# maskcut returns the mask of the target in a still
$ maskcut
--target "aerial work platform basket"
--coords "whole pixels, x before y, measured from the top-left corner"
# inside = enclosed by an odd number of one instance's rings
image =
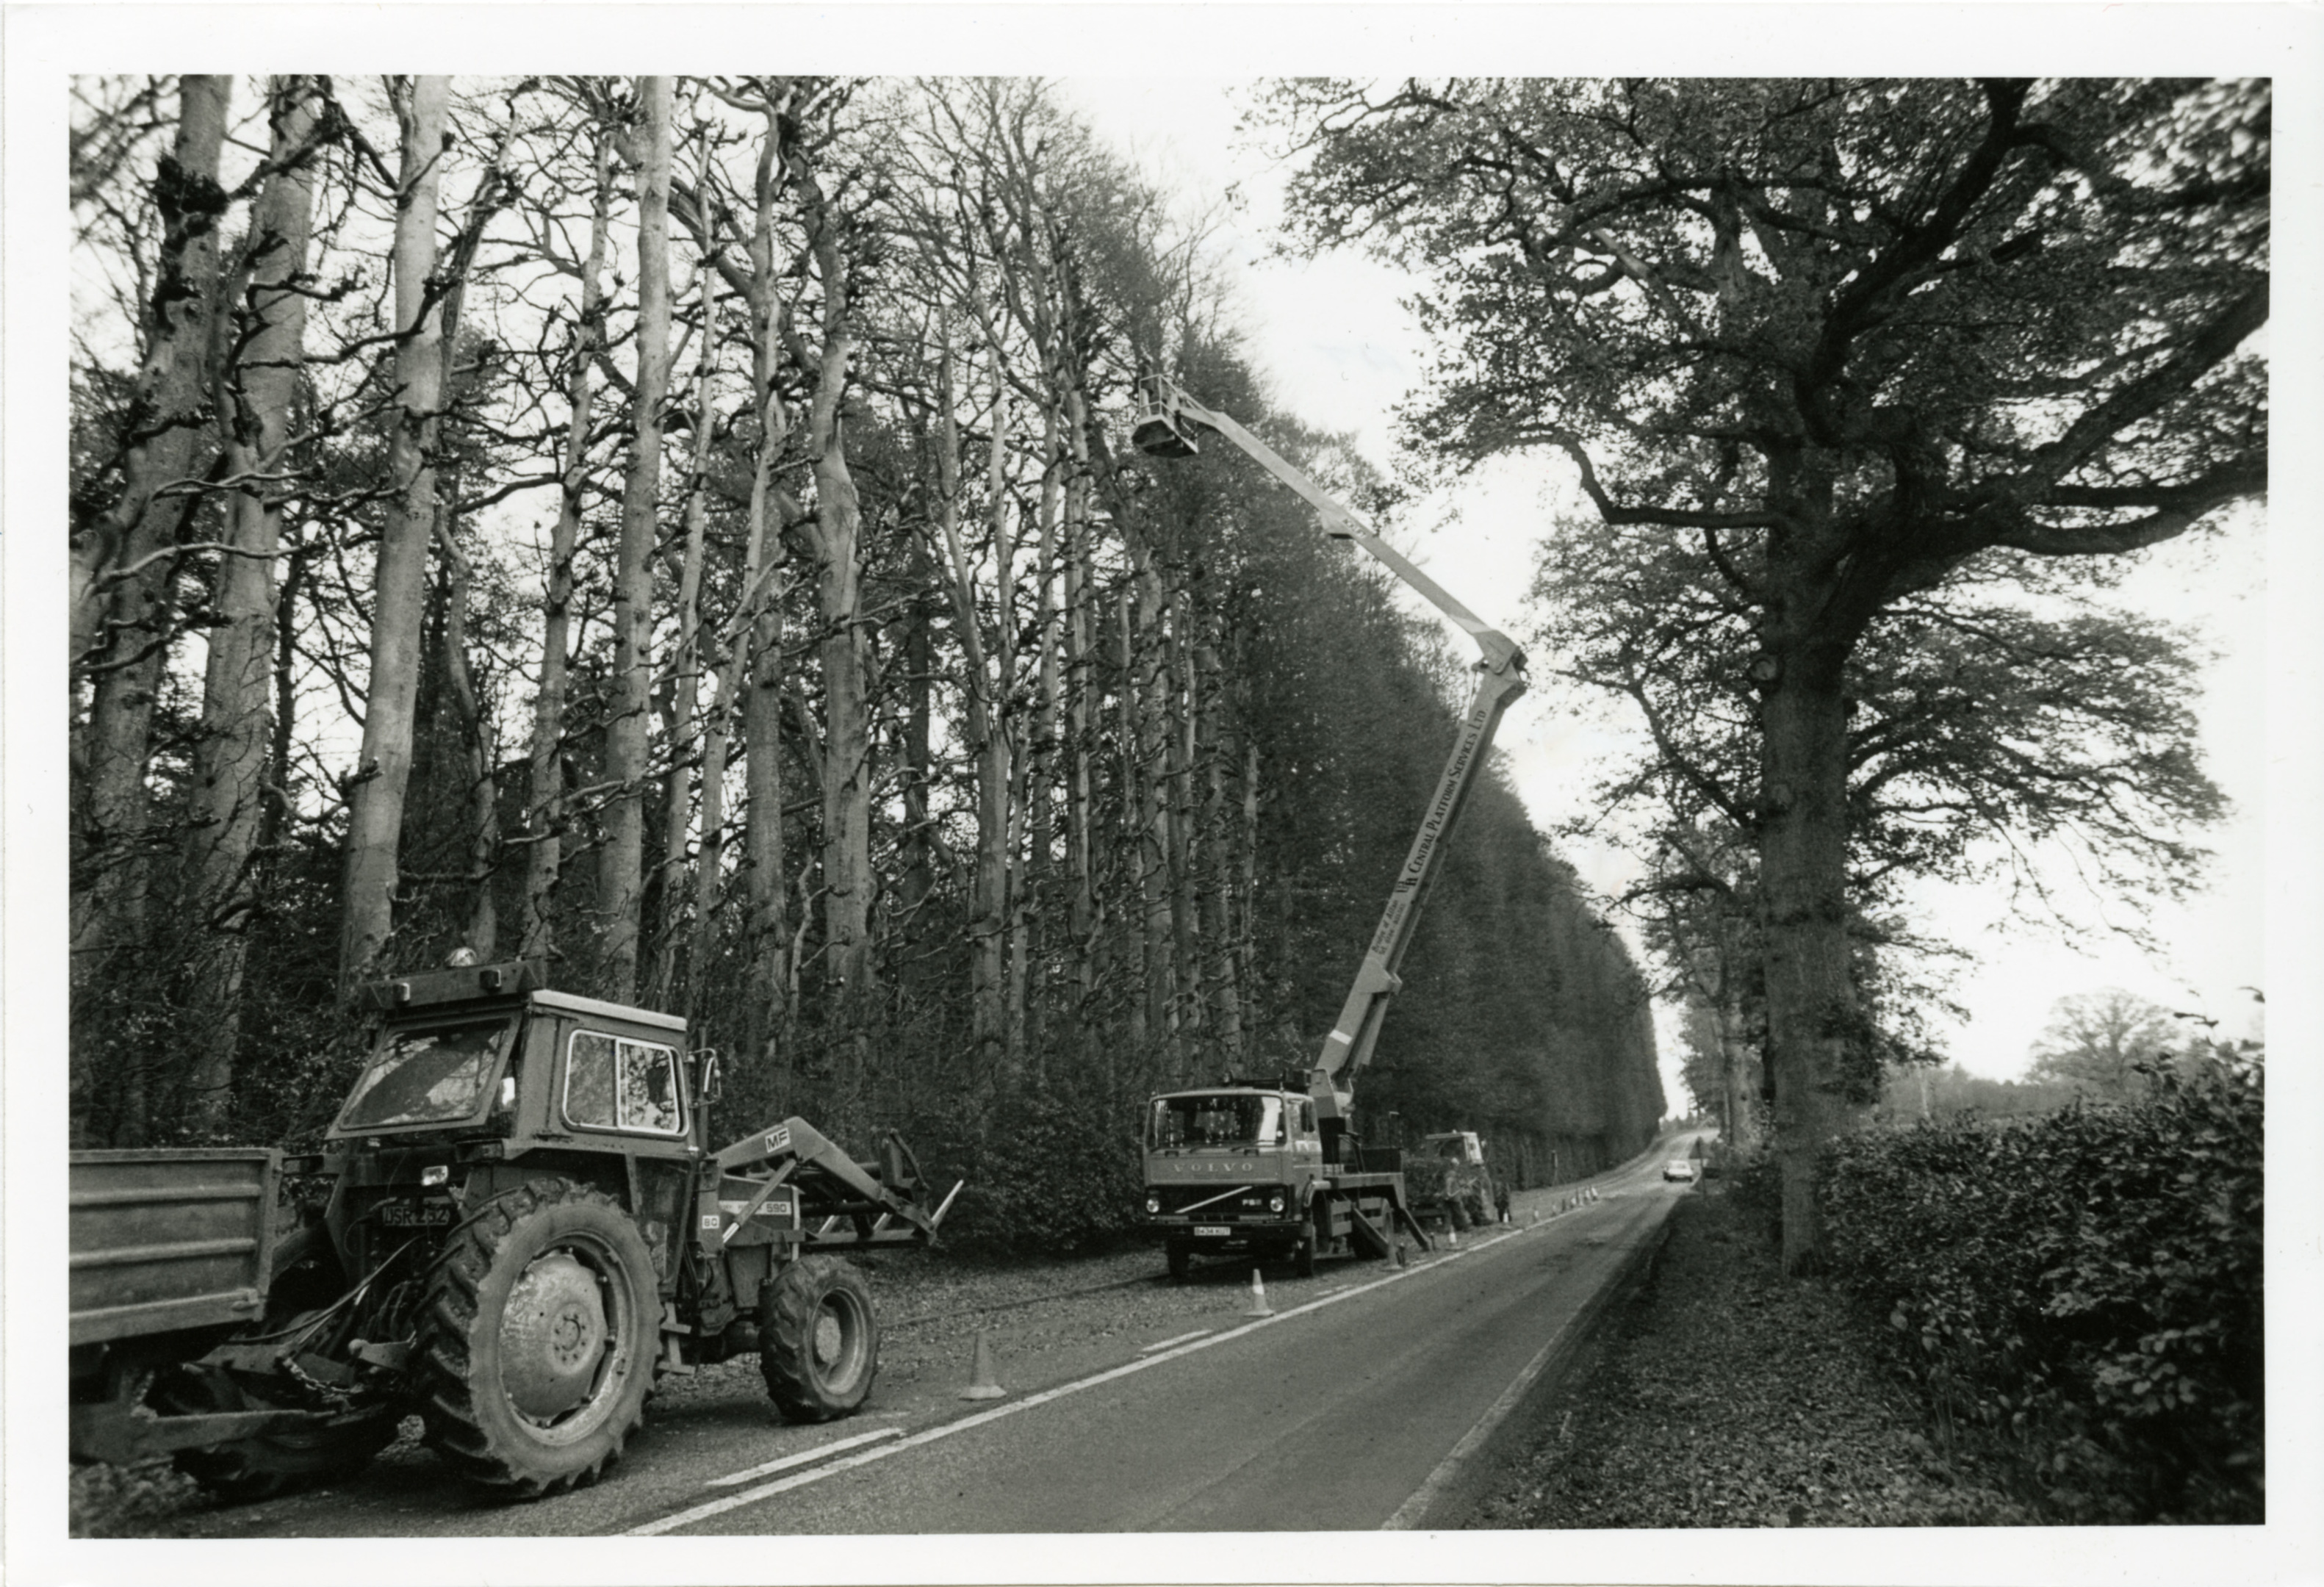
[[[1178,405],[1175,388],[1160,375],[1148,375],[1139,381],[1139,406],[1131,438],[1134,447],[1147,455],[1170,458],[1180,458],[1197,455],[1199,450]]]

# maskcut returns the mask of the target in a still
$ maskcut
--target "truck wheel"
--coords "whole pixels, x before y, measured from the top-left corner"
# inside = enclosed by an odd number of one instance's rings
[[[764,1290],[760,1326],[762,1374],[770,1397],[787,1422],[820,1423],[854,1412],[865,1399],[877,1370],[879,1335],[869,1288],[858,1272],[844,1259],[808,1256],[789,1263]]]
[[[487,1202],[456,1230],[431,1271],[416,1360],[428,1444],[460,1475],[513,1498],[531,1499],[594,1482],[620,1455],[625,1438],[638,1425],[652,1376],[660,1311],[650,1252],[634,1224],[610,1196],[561,1178],[543,1178]]]
[[[396,1436],[399,1418],[386,1407],[372,1407],[324,1424],[254,1436],[207,1448],[180,1450],[172,1457],[175,1467],[206,1490],[227,1503],[256,1503],[296,1490],[352,1477]],[[146,1397],[146,1403],[165,1415],[198,1415],[301,1407],[290,1401],[280,1407],[237,1382],[221,1368],[203,1370],[184,1367],[161,1374]]]
[[[1313,1278],[1317,1273],[1317,1247],[1315,1236],[1311,1232],[1300,1239],[1293,1250],[1293,1261],[1296,1274],[1302,1278]]]
[[[1190,1281],[1192,1268],[1192,1250],[1185,1242],[1173,1241],[1167,1247],[1167,1259],[1169,1276],[1174,1283],[1183,1285]]]

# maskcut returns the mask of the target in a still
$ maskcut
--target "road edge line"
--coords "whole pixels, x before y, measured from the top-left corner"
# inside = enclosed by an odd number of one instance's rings
[[[1612,1309],[1617,1296],[1627,1296],[1668,1239],[1674,1201],[1666,1203],[1655,1231],[1628,1256],[1611,1278],[1539,1352],[1416,1490],[1381,1526],[1382,1530],[1441,1530],[1451,1514],[1430,1518],[1468,1473],[1477,1455],[1527,1398],[1551,1368],[1566,1366]]]
[[[661,1536],[681,1527],[906,1452],[1117,1379],[1428,1272],[1532,1231],[1527,1227],[1467,1248],[1452,1250],[1427,1262],[1398,1269],[1380,1278],[1326,1295],[1286,1311],[1125,1362],[1105,1370],[931,1427],[741,1492],[709,1500],[613,1535],[630,1536]]]

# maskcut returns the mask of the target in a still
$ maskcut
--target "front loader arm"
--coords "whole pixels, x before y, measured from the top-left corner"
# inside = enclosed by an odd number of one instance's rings
[[[800,1192],[802,1219],[862,1221],[865,1243],[915,1240],[932,1242],[960,1187],[958,1184],[933,1211],[877,1176],[803,1119],[794,1116],[779,1124],[742,1139],[716,1153],[714,1161],[721,1176],[754,1181],[761,1186],[733,1229],[743,1228],[777,1186],[788,1183]]]
[[[1185,457],[1197,451],[1189,429],[1205,429],[1231,442],[1314,507],[1332,537],[1352,540],[1469,634],[1480,650],[1478,684],[1454,745],[1352,985],[1308,1081],[1320,1117],[1336,1121],[1345,1118],[1354,1075],[1370,1061],[1389,1001],[1401,985],[1397,971],[1414,933],[1419,909],[1443,864],[1443,842],[1466,804],[1505,711],[1526,687],[1524,652],[1504,634],[1491,628],[1295,466],[1232,419],[1204,407],[1160,375],[1144,381],[1146,401],[1132,439],[1140,450],[1160,457]]]

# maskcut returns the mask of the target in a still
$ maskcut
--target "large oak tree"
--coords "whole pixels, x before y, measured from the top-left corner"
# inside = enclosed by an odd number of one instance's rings
[[[1837,1120],[1836,1084],[1868,1031],[1849,972],[1850,662],[1885,612],[2039,560],[2095,564],[2183,534],[2266,486],[2265,360],[2254,342],[2268,317],[2269,93],[2266,85],[2161,81],[1462,81],[1377,90],[1337,82],[1286,85],[1269,102],[1310,154],[1292,193],[1295,229],[1311,247],[1360,242],[1430,273],[1417,309],[1443,352],[1433,386],[1410,413],[1417,444],[1443,462],[1542,447],[1564,455],[1604,523],[1655,546],[1685,538],[1752,632],[1755,840],[1788,1267],[1813,1267],[1821,1248],[1811,1160]]]

